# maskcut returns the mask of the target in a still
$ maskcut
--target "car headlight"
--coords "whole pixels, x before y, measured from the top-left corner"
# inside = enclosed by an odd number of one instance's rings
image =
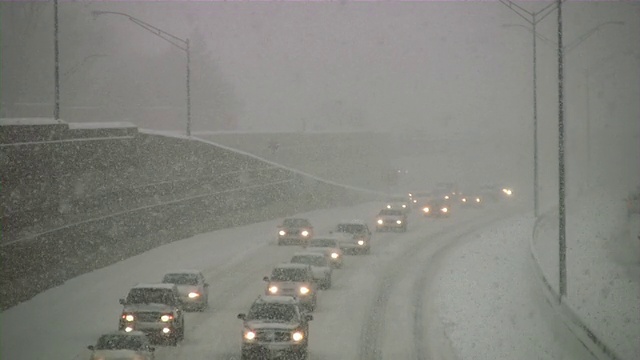
[[[165,334],[167,334],[171,332],[171,329],[167,327],[166,327],[162,329],[162,332]]]
[[[339,254],[334,252],[332,253],[331,254],[331,258],[336,259],[339,257]]]
[[[447,200],[450,199],[449,195],[445,195],[444,198],[445,199]]]
[[[428,213],[430,212],[430,209],[428,207],[424,207],[426,208],[423,208],[423,212]]]
[[[270,286],[268,289],[268,291],[272,294],[276,294],[278,291],[279,290],[277,286]]]
[[[512,191],[511,189],[503,188],[502,191],[504,193],[507,195],[512,195]]]
[[[192,299],[196,298],[200,296],[200,294],[196,292],[190,292],[188,295],[188,297]]]
[[[310,233],[306,230],[303,230],[301,233],[301,234],[303,237],[307,237],[309,234]]]
[[[173,319],[173,316],[169,314],[165,314],[161,316],[160,319],[163,322],[167,322]]]
[[[133,331],[133,328],[131,327],[125,327],[124,330],[125,332],[129,332]]]
[[[413,203],[417,203],[417,200],[415,199],[414,198]]]
[[[134,315],[130,314],[126,314],[122,316],[124,320],[125,320],[129,322],[133,322],[135,319]]]
[[[462,198],[461,202],[462,201],[463,202],[467,202],[467,199],[466,198]]]
[[[298,331],[297,331],[292,334],[292,340],[296,342],[303,340],[304,336],[302,332]]]
[[[287,233],[283,230],[281,230],[277,233],[281,236],[287,235],[285,234]]]
[[[406,208],[407,207],[405,203],[404,205],[403,203],[402,208]]]
[[[396,223],[398,224],[402,224],[402,221],[401,220],[397,220]]]
[[[445,207],[440,210],[444,213],[447,213],[448,212],[448,208]]]
[[[304,295],[304,294],[308,294],[310,291],[311,290],[307,287],[303,286],[301,288],[300,286],[299,292]]]
[[[363,244],[364,246],[364,240],[359,240],[358,239],[357,244],[362,246]]]
[[[244,334],[244,338],[247,340],[254,340],[256,336],[255,332],[254,332],[250,330],[246,330]]]
[[[378,224],[382,225],[383,224],[383,220],[382,219],[378,219],[377,222]]]
[[[482,202],[481,201],[481,199],[480,198],[476,198],[475,202],[476,201],[478,203]]]
[[[388,209],[391,209],[391,205],[386,205],[387,210]]]

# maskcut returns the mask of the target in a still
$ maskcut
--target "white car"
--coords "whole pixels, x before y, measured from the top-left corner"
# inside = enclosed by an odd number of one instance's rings
[[[407,232],[407,218],[406,214],[403,210],[399,209],[389,209],[385,208],[380,211],[376,218],[376,231],[393,230],[399,230],[403,232]]]
[[[92,351],[90,360],[153,360],[155,348],[151,347],[148,338],[143,332],[139,331],[123,332],[125,331],[117,331],[100,336],[96,344],[88,346],[88,349]]]
[[[265,291],[265,295],[270,296],[289,296],[296,297],[305,308],[309,311],[313,311],[316,307],[317,297],[316,285],[310,265],[306,264],[282,263],[273,268],[271,276],[265,276],[263,279],[267,284]]]
[[[331,263],[326,253],[306,251],[308,252],[300,252],[294,253],[290,261],[291,263],[298,264],[307,264],[311,266],[314,280],[321,289],[328,289],[331,287],[332,269]]]
[[[324,236],[322,237],[318,237],[311,240],[306,248],[307,251],[316,251],[326,253],[329,255],[331,263],[334,268],[341,268],[343,265],[343,258],[344,258],[342,249],[340,249],[340,241],[338,237],[330,237]]]
[[[358,219],[339,223],[331,233],[332,235],[341,237],[340,242],[340,247],[345,253],[360,254],[370,254],[371,231],[364,221]]]
[[[203,274],[198,270],[181,270],[165,274],[161,283],[174,284],[177,286],[181,301],[182,301],[184,310],[195,309],[201,312],[208,307],[208,290],[209,284],[205,282]]]

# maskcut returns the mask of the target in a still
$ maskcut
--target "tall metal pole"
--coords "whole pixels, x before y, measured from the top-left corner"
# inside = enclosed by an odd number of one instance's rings
[[[187,114],[186,135],[191,137],[191,99],[190,68],[190,43],[189,39],[186,39],[186,43],[185,45],[186,49],[187,65],[186,74],[187,104]]]
[[[562,40],[562,0],[558,0],[558,4],[557,8],[558,14],[558,103],[559,107],[558,122],[558,146],[559,180],[559,276],[559,301],[561,302],[563,297],[566,297],[567,293],[566,254],[566,230],[565,226],[566,222],[565,205],[565,140],[564,113],[564,63],[563,65],[564,52]]]
[[[538,173],[538,139],[537,141],[538,133],[537,108],[537,66],[536,27],[535,13],[532,20],[533,51],[533,124],[534,128],[533,132],[534,154],[534,204],[534,216],[537,218],[539,214],[539,201],[538,194],[539,196]]]
[[[54,0],[54,120],[59,120],[60,116],[60,85],[59,62],[59,47],[58,34],[59,30],[58,25],[58,0]]]

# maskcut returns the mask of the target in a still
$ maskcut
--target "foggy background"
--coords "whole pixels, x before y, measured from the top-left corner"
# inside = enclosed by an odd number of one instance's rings
[[[411,154],[410,166],[421,166],[419,142],[442,142],[460,150],[450,156],[458,177],[476,176],[479,171],[499,177],[510,172],[512,177],[531,179],[532,133],[531,34],[523,28],[503,25],[527,23],[499,2],[345,2],[339,3],[174,1],[170,2],[59,2],[61,98],[61,118],[66,121],[130,121],[144,128],[185,131],[185,53],[119,15],[92,16],[92,10],[125,12],[191,42],[193,131],[312,132],[374,131],[407,134],[394,137],[404,154]],[[568,2],[563,6],[565,46],[601,23],[616,21],[624,25],[605,26],[565,55],[565,82],[568,181],[574,190],[587,187],[587,178],[600,183],[615,180],[626,190],[638,183],[638,144],[640,84],[640,6],[636,2]],[[2,24],[1,115],[6,117],[51,116],[53,107],[53,7],[51,2],[2,2]],[[538,93],[541,189],[554,198],[557,172],[557,54],[554,45],[538,41]],[[556,42],[557,17],[554,12],[538,25],[538,32]],[[547,3],[522,3],[531,12],[543,8]],[[586,147],[591,147],[591,164],[587,164]],[[587,117],[591,135],[587,137]]]

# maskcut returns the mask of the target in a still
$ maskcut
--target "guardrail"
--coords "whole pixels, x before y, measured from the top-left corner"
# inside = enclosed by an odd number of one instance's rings
[[[534,243],[538,236],[538,230],[543,222],[551,221],[552,216],[557,216],[557,209],[541,215],[535,221],[530,244],[530,250],[531,260],[537,276],[543,284],[545,297],[552,307],[558,314],[567,327],[576,337],[591,353],[595,357],[599,359],[618,360],[623,360],[616,352],[601,339],[582,321],[578,315],[561,297],[544,273],[540,264],[539,258]]]

